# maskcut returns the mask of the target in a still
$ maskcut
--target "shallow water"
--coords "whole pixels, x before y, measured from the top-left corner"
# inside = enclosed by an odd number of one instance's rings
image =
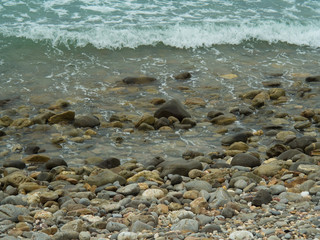
[[[116,0],[105,3],[97,1],[64,0],[44,1],[22,1],[17,2],[3,1],[0,6],[0,99],[13,98],[12,102],[1,109],[0,116],[9,114],[11,109],[12,118],[33,117],[41,109],[47,108],[60,98],[72,102],[69,108],[78,114],[91,113],[98,115],[102,121],[108,121],[112,114],[125,114],[136,120],[145,113],[153,114],[157,107],[149,103],[153,98],[178,99],[182,102],[189,98],[200,97],[206,102],[206,107],[188,106],[188,110],[197,121],[199,126],[188,131],[143,133],[136,131],[130,135],[118,129],[99,127],[97,136],[82,143],[69,142],[61,144],[62,148],[51,144],[51,137],[70,131],[67,127],[51,127],[33,126],[28,129],[18,130],[0,142],[0,152],[8,152],[7,156],[13,159],[20,158],[23,154],[11,149],[18,144],[24,147],[31,142],[41,145],[50,156],[59,156],[79,164],[89,156],[115,156],[123,160],[148,158],[157,155],[168,157],[180,157],[188,148],[206,153],[221,149],[221,134],[216,133],[224,127],[213,126],[205,121],[208,111],[217,110],[228,113],[231,108],[245,103],[239,100],[239,94],[254,89],[263,89],[262,81],[279,80],[287,93],[288,102],[278,105],[270,104],[250,117],[238,117],[238,121],[227,128],[230,130],[241,127],[248,130],[258,130],[271,121],[269,111],[284,112],[294,115],[307,108],[319,108],[319,84],[305,84],[305,76],[319,75],[320,36],[319,3],[315,1],[237,1],[184,1],[183,6],[180,2],[160,1],[129,1],[125,4]],[[128,86],[123,84],[121,80],[128,76],[153,76],[158,80],[150,85]],[[310,98],[297,98],[297,90],[305,86],[312,89]],[[184,81],[175,80],[173,76],[184,71],[192,73],[191,79]],[[261,145],[270,145],[270,140],[261,138]],[[287,125],[291,131],[293,124],[290,120]],[[119,137],[123,138],[123,143],[116,143]]]

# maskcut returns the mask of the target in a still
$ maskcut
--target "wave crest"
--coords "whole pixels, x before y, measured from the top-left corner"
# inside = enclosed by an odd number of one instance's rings
[[[228,44],[239,44],[245,41],[254,39],[255,40],[266,41],[270,43],[283,42],[296,45],[304,46],[308,46],[316,48],[320,47],[320,22],[315,22],[305,25],[298,23],[286,23],[265,22],[257,24],[245,24],[233,25],[212,23],[210,24],[186,25],[175,25],[166,27],[158,26],[157,27],[141,28],[137,26],[122,28],[118,28],[99,25],[93,26],[89,28],[85,26],[46,25],[34,24],[9,26],[1,25],[0,32],[4,37],[14,37],[30,39],[34,41],[47,41],[55,45],[63,44],[67,46],[73,44],[78,47],[83,47],[87,45],[92,45],[99,49],[109,49],[136,48],[144,45],[155,45],[159,43],[172,47],[181,48],[190,48],[209,47],[213,45]]]

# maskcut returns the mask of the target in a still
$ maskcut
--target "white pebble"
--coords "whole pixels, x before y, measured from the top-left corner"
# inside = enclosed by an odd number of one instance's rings
[[[251,232],[247,231],[237,231],[232,233],[231,233],[229,237],[232,240],[249,240],[253,239],[253,234]]]

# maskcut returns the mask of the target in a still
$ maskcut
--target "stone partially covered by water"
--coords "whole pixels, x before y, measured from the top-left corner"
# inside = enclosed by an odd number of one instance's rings
[[[158,118],[164,117],[169,118],[167,117],[173,116],[180,120],[181,121],[185,118],[189,118],[191,117],[190,113],[187,112],[185,108],[180,101],[176,99],[172,99],[163,104],[154,114],[155,117]]]

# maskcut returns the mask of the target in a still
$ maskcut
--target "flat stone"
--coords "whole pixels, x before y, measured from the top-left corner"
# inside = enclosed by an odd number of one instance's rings
[[[119,159],[117,158],[112,157],[108,158],[102,161],[97,164],[97,167],[105,169],[108,168],[106,169],[114,168],[120,166],[120,164],[121,164]]]
[[[268,164],[263,164],[256,168],[253,172],[255,174],[259,176],[273,176],[277,174],[282,168],[282,164],[281,164],[277,162],[272,162]]]
[[[221,141],[222,145],[230,146],[232,143],[237,142],[241,142],[239,141],[246,143],[249,137],[253,136],[252,132],[241,132],[236,134],[227,136],[223,138],[222,139]]]
[[[58,166],[68,166],[65,160],[60,158],[51,158],[53,159],[49,159],[45,164],[46,169],[49,169],[50,170]]]
[[[18,222],[18,216],[21,215],[29,215],[29,211],[27,208],[10,204],[0,205],[0,221],[6,220],[10,220],[14,222]]]
[[[233,240],[249,240],[254,239],[254,238],[252,233],[248,231],[242,230],[243,231],[238,231],[232,232],[229,236],[230,239]]]
[[[121,80],[126,84],[146,84],[151,83],[156,81],[156,78],[150,77],[127,77]]]
[[[204,190],[208,192],[211,192],[212,191],[212,187],[211,184],[206,181],[198,180],[194,180],[190,181],[186,183],[185,184],[186,189],[189,190],[197,190],[199,191]]]
[[[3,167],[8,168],[6,167],[11,167],[20,169],[24,169],[26,166],[27,165],[23,162],[18,160],[13,160],[11,161],[7,161],[3,163]]]
[[[305,148],[306,147],[315,142],[317,142],[316,138],[311,136],[303,136],[298,138],[297,138],[289,142],[288,145],[293,149],[300,149],[304,150]]]
[[[117,181],[122,185],[126,183],[126,179],[108,169],[104,169],[96,175],[91,175],[84,181],[91,185],[95,185],[98,187],[109,183],[113,183]]]
[[[79,232],[84,231],[86,230],[86,228],[84,222],[80,219],[75,219],[77,220],[70,221],[65,224],[61,227],[61,231],[73,231],[81,233]]]
[[[111,232],[117,231],[121,231],[123,229],[127,228],[127,226],[125,224],[116,222],[109,221],[107,224],[106,229]]]
[[[117,192],[118,193],[125,195],[125,196],[130,195],[136,195],[140,193],[140,188],[138,184],[136,183],[132,183],[134,184],[130,184],[125,186],[118,189]]]
[[[131,231],[138,233],[143,231],[146,230],[152,231],[153,229],[154,228],[150,225],[145,223],[138,220],[136,221],[132,224]]]
[[[51,159],[47,156],[43,155],[32,155],[28,156],[22,159],[22,163],[23,162],[27,164],[32,163],[45,163],[49,161]]]
[[[233,123],[237,120],[235,115],[231,114],[227,114],[229,115],[220,115],[210,120],[210,121],[212,124],[223,125],[228,125]]]
[[[199,226],[198,221],[191,219],[182,219],[177,223],[172,225],[171,230],[176,231],[182,231],[197,232],[199,228]]]
[[[277,158],[281,160],[286,160],[291,159],[296,155],[301,154],[302,152],[296,149],[290,149],[280,154]]]
[[[67,111],[65,112],[51,116],[48,120],[49,123],[51,124],[55,124],[63,122],[70,122],[74,120],[75,116],[75,112],[73,111]]]

